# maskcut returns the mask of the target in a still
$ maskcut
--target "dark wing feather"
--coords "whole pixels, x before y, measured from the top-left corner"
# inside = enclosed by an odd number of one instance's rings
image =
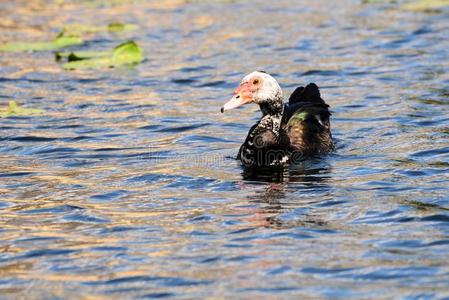
[[[303,102],[309,102],[320,103],[325,104],[324,100],[321,97],[320,92],[318,86],[314,83],[309,83],[305,88],[303,87],[298,87],[292,94],[289,99],[289,104],[293,104]]]
[[[289,103],[285,108],[282,122],[284,130],[290,141],[290,146],[292,150],[297,150],[302,151],[305,155],[326,153],[333,150],[333,144],[330,129],[330,123],[329,118],[331,114],[329,111],[329,107],[321,97],[318,85],[311,83],[305,87],[298,87],[292,94],[289,99]]]

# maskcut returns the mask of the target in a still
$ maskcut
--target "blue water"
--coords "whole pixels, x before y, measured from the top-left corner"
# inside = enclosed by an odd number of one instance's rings
[[[364,5],[361,1],[187,1],[166,0],[157,2],[131,1],[40,1],[0,3],[0,41],[51,39],[65,23],[85,23],[102,25],[118,21],[139,24],[140,30],[119,34],[99,33],[90,37],[88,45],[78,49],[107,49],[123,40],[134,39],[145,48],[146,60],[137,67],[89,71],[65,71],[55,62],[53,53],[0,53],[0,106],[13,99],[25,106],[47,110],[43,115],[0,119],[0,299],[159,298],[239,298],[442,299],[449,296],[449,26],[448,10],[409,11],[399,3],[378,2]],[[219,110],[245,73],[262,68],[276,77],[287,95],[298,85],[315,81],[333,110],[332,125],[337,151],[324,159],[310,161],[280,173],[267,175],[245,172],[234,158],[248,131],[260,115],[254,106],[221,115]]]

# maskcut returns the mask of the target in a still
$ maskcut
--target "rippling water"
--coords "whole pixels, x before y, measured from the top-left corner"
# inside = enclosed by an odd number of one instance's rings
[[[117,21],[137,23],[141,30],[118,35],[98,34],[83,49],[106,49],[125,39],[135,39],[145,48],[146,60],[136,68],[67,72],[54,62],[53,53],[0,53],[0,103],[3,107],[10,100],[47,111],[43,116],[0,118],[0,292],[1,298],[147,298],[305,298],[393,298],[420,299],[449,297],[449,50],[449,11],[413,12],[401,9],[399,4],[363,4],[359,1],[238,1],[234,2],[166,0],[155,2],[102,1],[99,5],[78,1],[18,1],[0,4],[0,41],[51,39],[64,24],[77,22],[102,25]],[[288,95],[298,85],[316,81],[333,111],[333,130],[338,149],[333,155],[269,177],[244,172],[234,157],[248,130],[260,115],[254,106],[223,115],[218,112],[244,73],[261,68],[275,75]]]

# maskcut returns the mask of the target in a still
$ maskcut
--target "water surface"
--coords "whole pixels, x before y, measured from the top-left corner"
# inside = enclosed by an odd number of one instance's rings
[[[0,4],[0,41],[51,39],[65,23],[84,23],[102,25],[118,21],[138,24],[141,30],[117,35],[105,33],[93,36],[83,49],[107,49],[124,40],[134,39],[145,48],[146,60],[136,68],[66,72],[55,62],[53,53],[0,53],[0,105],[13,100],[28,106],[47,110],[43,116],[0,118],[0,298],[74,299],[87,298],[242,298],[441,299],[449,296],[449,59],[449,20],[447,11],[413,12],[401,9],[399,4],[363,4],[359,1],[237,1],[233,2],[168,0],[160,2],[133,2],[35,1],[18,1]],[[245,172],[234,158],[250,127],[260,117],[255,106],[220,115],[219,110],[243,75],[255,69],[263,69],[276,76],[287,95],[298,85],[315,81],[333,110],[332,125],[337,144],[336,153],[317,161],[308,161],[294,169],[268,177]]]

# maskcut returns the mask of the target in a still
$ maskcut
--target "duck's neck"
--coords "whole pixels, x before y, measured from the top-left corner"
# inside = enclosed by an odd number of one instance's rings
[[[283,98],[281,95],[273,99],[260,104],[260,108],[262,112],[263,116],[259,124],[266,128],[272,130],[275,135],[279,135],[282,117],[284,110]]]

